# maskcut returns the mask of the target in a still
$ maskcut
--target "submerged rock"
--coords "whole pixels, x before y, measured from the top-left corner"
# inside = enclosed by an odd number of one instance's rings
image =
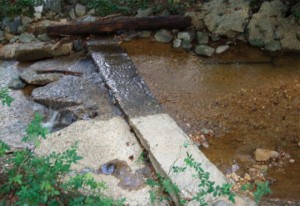
[[[156,41],[164,43],[168,43],[172,41],[173,37],[173,36],[170,31],[163,29],[160,30],[156,32],[154,38],[155,36]]]

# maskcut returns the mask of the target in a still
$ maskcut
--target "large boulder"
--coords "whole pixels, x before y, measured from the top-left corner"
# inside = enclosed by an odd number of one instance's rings
[[[296,20],[294,16],[285,17],[288,7],[279,0],[275,0],[267,3],[267,1],[262,4],[259,11],[253,15],[251,20],[247,28],[247,38],[250,44],[254,46],[260,47],[264,47],[266,50],[273,51],[279,50],[281,47],[283,50],[294,51],[300,51],[300,42],[297,37],[297,33],[300,32],[300,28],[299,21]]]
[[[207,13],[204,19],[205,24],[209,31],[215,35],[220,36],[224,36],[232,38],[239,34],[243,33],[247,23],[249,16],[249,1],[243,0],[235,1],[237,0],[230,0],[226,1],[220,0],[213,0],[203,5],[203,9],[207,11]]]

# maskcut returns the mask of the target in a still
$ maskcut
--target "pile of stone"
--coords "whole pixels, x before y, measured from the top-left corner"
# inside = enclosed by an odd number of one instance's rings
[[[242,41],[266,51],[271,52],[282,50],[287,51],[300,52],[300,20],[287,11],[294,9],[279,0],[269,1],[263,2],[258,12],[252,14],[249,1],[245,0],[233,0],[225,1],[214,0],[197,5],[197,11],[185,13],[192,17],[193,27],[186,31],[170,31],[162,29],[155,33],[155,39],[160,42],[167,43],[172,42],[174,48],[183,48],[189,50],[193,50],[197,55],[206,56],[212,56],[214,53],[219,54],[225,51],[237,40]],[[218,46],[211,46],[211,43],[218,44]],[[224,38],[226,42],[224,45]]]

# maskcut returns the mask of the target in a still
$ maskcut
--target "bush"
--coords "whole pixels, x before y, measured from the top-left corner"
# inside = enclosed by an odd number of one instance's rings
[[[124,199],[115,201],[111,198],[103,194],[103,190],[107,187],[104,182],[96,182],[92,176],[88,174],[80,174],[70,175],[72,165],[77,163],[82,157],[78,156],[77,151],[77,143],[62,153],[53,152],[46,156],[37,156],[32,150],[24,149],[11,152],[8,145],[0,141],[0,205],[28,205],[32,206],[43,205],[49,205],[53,206],[58,205],[89,205],[98,206],[123,205]],[[34,119],[28,126],[26,130],[26,135],[23,139],[24,142],[33,142],[36,147],[39,146],[41,138],[46,138],[47,129],[42,127],[42,121],[43,117],[36,113]],[[0,98],[3,105],[10,105],[13,100],[9,95],[7,89],[0,89]]]
[[[23,13],[25,14],[32,15],[33,13],[33,7],[37,1],[35,0],[0,0],[0,18],[2,18],[6,16],[9,17],[14,17],[19,15]]]

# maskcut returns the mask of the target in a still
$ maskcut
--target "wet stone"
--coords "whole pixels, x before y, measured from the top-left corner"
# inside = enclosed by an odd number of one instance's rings
[[[48,33],[44,33],[39,35],[38,34],[37,38],[42,41],[45,42],[51,41],[51,38],[46,34]]]
[[[223,53],[224,52],[230,48],[229,45],[222,45],[224,46],[220,46],[216,48],[216,53],[219,54]]]
[[[172,41],[173,37],[173,36],[168,30],[162,29],[158,31],[157,31],[154,37],[155,37],[156,41],[164,43],[168,43]]]
[[[214,53],[215,49],[211,47],[204,45],[198,45],[197,47],[196,45],[195,52],[197,55],[206,56],[210,56]]]
[[[186,32],[178,32],[177,37],[179,39],[186,40],[190,42],[193,41],[195,34],[193,32],[189,31],[184,31]]]
[[[267,43],[266,43],[264,47],[265,50],[268,51],[272,51],[270,52],[277,51],[281,50],[281,45],[279,41],[275,41]]]
[[[121,49],[117,43],[112,41],[106,40],[101,40],[97,41],[93,40],[88,43],[89,50],[105,82],[113,94],[119,105],[125,113],[127,115],[132,117],[137,116],[149,114],[155,114],[161,111],[161,106],[152,94],[143,79],[138,75],[137,70],[133,63],[127,54]]]

